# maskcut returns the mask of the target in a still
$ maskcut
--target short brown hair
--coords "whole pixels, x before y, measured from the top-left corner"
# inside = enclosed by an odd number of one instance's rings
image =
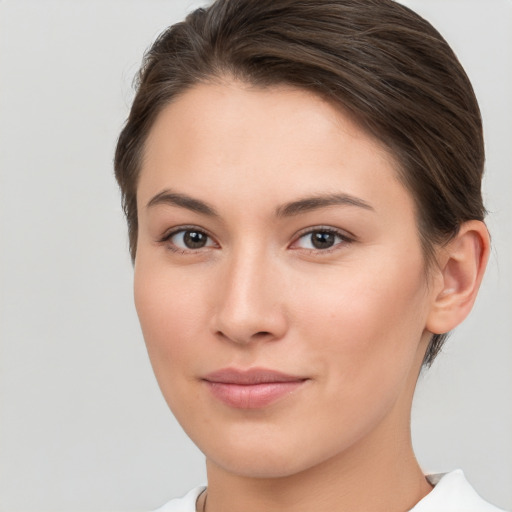
[[[115,172],[122,194],[123,206],[128,223],[131,257],[135,260],[138,228],[136,196],[139,171],[146,138],[157,116],[163,107],[194,85],[228,76],[262,87],[285,84],[312,91],[351,112],[364,128],[376,136],[391,152],[399,164],[398,175],[413,197],[416,205],[418,228],[427,263],[432,261],[433,247],[455,236],[462,222],[473,219],[483,220],[485,213],[481,193],[484,153],[481,115],[471,84],[459,61],[445,40],[428,22],[406,7],[390,0],[216,0],[211,6],[193,11],[185,20],[166,29],[147,52],[137,79],[137,92],[128,118],[119,138],[115,155]],[[426,353],[425,364],[430,365],[445,339],[446,334],[434,334]]]

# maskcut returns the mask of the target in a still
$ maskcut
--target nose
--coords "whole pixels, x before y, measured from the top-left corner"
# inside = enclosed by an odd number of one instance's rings
[[[249,344],[259,340],[278,340],[284,336],[288,327],[288,323],[284,301],[285,295],[282,284],[282,277],[277,268],[262,255],[246,255],[240,254],[225,262],[224,272],[219,275],[220,282],[215,291],[215,305],[213,319],[213,329],[217,336],[234,343],[241,344]]]

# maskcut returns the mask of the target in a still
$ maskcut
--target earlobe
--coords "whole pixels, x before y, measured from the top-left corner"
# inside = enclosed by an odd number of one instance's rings
[[[457,326],[467,317],[473,306],[484,274],[490,251],[490,240],[487,228],[483,222],[473,220],[464,223],[455,237],[439,251],[439,284],[435,290],[431,309],[428,318],[426,328],[434,334],[440,334],[448,332]]]

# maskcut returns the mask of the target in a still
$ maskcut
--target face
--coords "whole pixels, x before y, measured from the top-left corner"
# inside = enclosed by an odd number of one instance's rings
[[[398,181],[394,159],[342,111],[309,92],[286,87],[261,89],[233,82],[197,85],[165,108],[158,117],[148,138],[138,188],[139,234],[135,267],[135,301],[150,359],[163,394],[179,422],[211,463],[236,474],[264,477],[290,475],[354,452],[391,433],[408,429],[410,401],[428,337],[425,326],[431,300],[411,196]]]

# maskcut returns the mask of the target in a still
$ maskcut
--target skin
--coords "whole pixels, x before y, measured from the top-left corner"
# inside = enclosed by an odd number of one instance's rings
[[[166,401],[186,432],[206,456],[208,475],[208,511],[326,511],[330,510],[407,511],[431,490],[413,454],[410,435],[410,409],[416,381],[431,332],[446,332],[469,312],[486,261],[485,230],[477,224],[468,225],[454,243],[460,257],[447,246],[439,254],[439,269],[426,273],[417,227],[413,198],[397,179],[397,164],[381,144],[362,130],[346,113],[309,92],[286,87],[261,89],[229,80],[195,86],[162,110],[148,137],[138,188],[139,234],[135,267],[135,302],[153,368]],[[271,405],[256,410],[229,407],[213,396],[202,378],[210,372],[227,367],[243,368],[265,367],[306,379],[302,386]],[[326,227],[335,232],[327,249],[312,246],[311,230],[325,234]],[[186,247],[185,228],[203,232],[207,244],[197,248]],[[318,201],[292,206],[285,206],[312,197]]]

